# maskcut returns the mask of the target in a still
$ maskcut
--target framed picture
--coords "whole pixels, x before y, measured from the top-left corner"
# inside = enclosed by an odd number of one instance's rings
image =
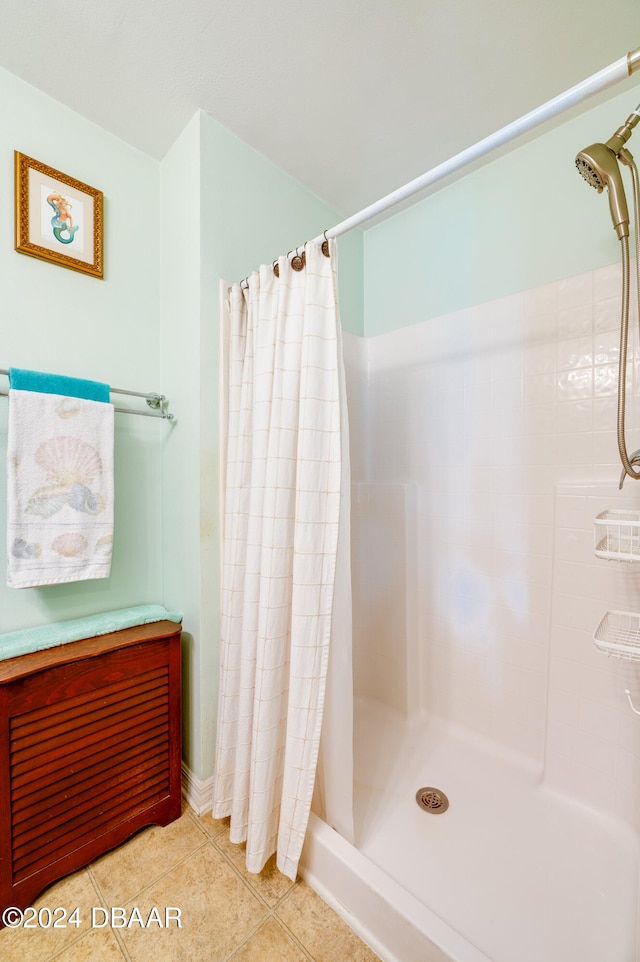
[[[15,157],[15,250],[99,278],[103,278],[103,193],[74,178],[16,151]]]

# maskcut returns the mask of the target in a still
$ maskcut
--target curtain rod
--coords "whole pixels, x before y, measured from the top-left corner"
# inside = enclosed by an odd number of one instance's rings
[[[328,237],[335,238],[361,225],[423,189],[551,118],[628,77],[640,68],[640,48],[636,48],[623,57],[581,82],[447,160],[387,195],[314,238],[314,242],[319,244]]]
[[[166,396],[155,393],[145,393],[132,391],[110,387],[110,393],[125,395],[144,398],[148,406],[154,409],[153,411],[139,411],[128,408],[114,407],[115,412],[165,419],[170,421],[174,421],[174,415],[165,410]],[[9,369],[0,369],[0,375],[9,376]],[[0,392],[0,397],[9,397],[5,392]]]

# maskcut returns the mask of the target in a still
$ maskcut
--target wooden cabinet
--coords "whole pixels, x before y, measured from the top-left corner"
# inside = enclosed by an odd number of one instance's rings
[[[116,846],[145,825],[169,823],[181,815],[180,625],[163,621],[0,661],[0,912],[7,906],[27,907],[50,884]]]

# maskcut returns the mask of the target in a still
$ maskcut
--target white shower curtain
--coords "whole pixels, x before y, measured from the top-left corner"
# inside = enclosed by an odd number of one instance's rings
[[[324,781],[335,780],[336,770],[349,785],[330,795],[329,804],[343,808],[327,819],[350,827],[352,766],[351,719],[350,633],[351,613],[348,536],[349,471],[340,325],[338,316],[335,242],[330,242],[330,258],[314,242],[305,246],[306,267],[294,272],[287,256],[278,259],[279,278],[269,264],[250,277],[247,290],[233,284],[223,302],[223,526],[221,659],[213,802],[213,817],[231,816],[230,837],[233,842],[247,841],[247,869],[257,873],[276,850],[278,869],[294,880],[308,821],[316,773],[332,636],[340,646],[332,656],[331,735],[323,740],[323,768],[332,772]]]

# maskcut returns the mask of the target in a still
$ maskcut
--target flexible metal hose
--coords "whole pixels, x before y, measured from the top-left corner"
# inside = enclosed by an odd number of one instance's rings
[[[626,474],[636,480],[640,480],[640,471],[636,471],[631,465],[640,463],[640,448],[629,457],[626,450],[625,429],[626,397],[626,374],[628,339],[630,271],[629,262],[629,239],[625,236],[621,237],[622,280],[622,292],[619,365],[618,372],[617,423],[617,436],[618,448],[623,468],[618,488],[622,489]],[[639,198],[640,192],[637,167],[630,153],[621,151],[624,156],[620,158],[631,170],[633,183],[636,259],[636,292],[638,300],[638,321],[640,330],[640,232],[639,213],[640,203]]]

